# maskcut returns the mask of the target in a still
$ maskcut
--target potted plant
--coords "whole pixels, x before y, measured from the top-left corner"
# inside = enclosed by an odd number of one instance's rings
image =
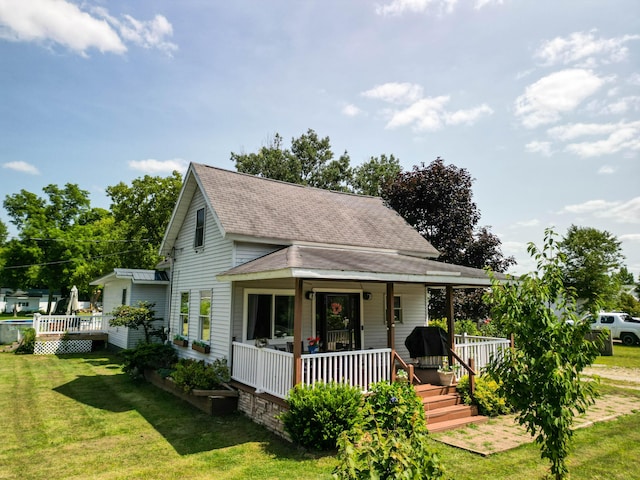
[[[200,340],[197,340],[192,342],[192,349],[201,353],[208,354],[210,351],[210,345],[205,342]]]
[[[308,337],[307,339],[308,343],[308,347],[309,353],[317,353],[319,348],[320,337]]]
[[[438,373],[440,384],[444,386],[451,386],[455,382],[457,374],[459,367],[458,365],[449,365],[447,358],[443,358],[442,366],[438,369]]]
[[[187,347],[188,345],[188,339],[181,335],[175,335],[173,339],[173,344],[183,347]]]

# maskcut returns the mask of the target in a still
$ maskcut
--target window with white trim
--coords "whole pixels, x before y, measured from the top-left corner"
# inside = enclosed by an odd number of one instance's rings
[[[196,225],[195,232],[194,247],[197,248],[204,246],[204,239],[205,217],[205,210],[206,209],[202,208],[197,210],[196,215]]]
[[[199,326],[199,340],[206,342],[210,342],[211,336],[210,328],[211,326],[211,300],[212,298],[210,290],[204,290],[200,292]]]
[[[401,296],[399,295],[394,295],[394,323],[403,323],[402,307]],[[386,294],[385,296],[385,300],[384,304],[385,306],[384,310],[385,314],[383,320],[386,325],[386,313],[387,309]]]
[[[181,292],[180,301],[180,331],[182,336],[187,337],[189,333],[189,292]]]
[[[293,336],[294,310],[294,293],[291,291],[269,291],[247,290],[245,293],[245,300],[246,310],[245,314],[246,336],[246,340],[253,340],[259,338],[284,338]]]

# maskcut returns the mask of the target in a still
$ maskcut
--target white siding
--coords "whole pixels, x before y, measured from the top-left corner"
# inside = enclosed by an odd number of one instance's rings
[[[283,246],[252,243],[238,242],[235,244],[234,259],[234,266],[240,265],[252,260],[256,259],[283,248]]]
[[[230,316],[231,308],[231,283],[216,282],[215,275],[232,268],[233,243],[223,238],[211,212],[206,207],[205,200],[199,190],[195,193],[175,244],[175,262],[173,268],[170,321],[170,337],[182,332],[179,317],[181,292],[189,292],[189,344],[198,338],[199,294],[200,290],[212,290],[211,351],[208,357],[210,362],[215,358],[230,358],[231,342]],[[206,208],[204,246],[196,250],[194,246],[196,213],[198,208]],[[180,356],[200,359],[204,356],[188,347],[177,349]]]
[[[132,284],[130,288],[129,301],[129,305],[136,306],[138,302],[145,301],[156,304],[153,308],[155,312],[155,316],[161,320],[154,322],[154,328],[162,327],[165,323],[166,315],[166,308],[165,304],[168,293],[168,287],[165,285],[139,284]],[[136,346],[139,341],[144,341],[144,331],[141,329],[137,330],[129,329],[127,348],[132,348]],[[158,341],[157,336],[151,341]]]
[[[131,280],[115,279],[104,285],[103,298],[103,314],[110,314],[114,309],[122,304],[122,293],[123,289],[127,289],[127,305],[131,294]],[[125,327],[109,327],[108,332],[108,342],[120,348],[129,348],[129,329]]]

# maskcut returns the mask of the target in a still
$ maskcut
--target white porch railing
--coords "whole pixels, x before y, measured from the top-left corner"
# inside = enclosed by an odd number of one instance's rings
[[[343,383],[358,387],[363,391],[367,391],[370,384],[384,380],[390,380],[391,364],[391,348],[370,350],[362,350],[302,355],[302,380],[304,384],[312,385],[318,381]]]
[[[491,360],[501,358],[503,354],[503,350],[510,346],[510,341],[504,338],[473,336],[465,334],[455,334],[455,351],[462,359],[466,361],[470,358],[474,358],[475,362],[476,371],[481,371],[489,364]]]
[[[268,348],[260,348],[238,342],[233,342],[232,378],[235,380],[255,388],[257,393],[264,392],[285,399],[292,387],[293,377],[293,354]]]
[[[302,354],[302,384],[312,385],[319,381],[344,383],[359,387],[365,392],[371,383],[390,379],[391,359],[391,349],[385,349],[309,354]],[[259,348],[239,342],[233,342],[232,379],[256,389],[258,393],[265,392],[280,398],[286,399],[293,384],[293,354],[268,348]]]
[[[68,315],[46,315],[34,314],[33,323],[33,327],[36,331],[36,335],[47,334],[82,333],[107,333],[108,329],[110,316],[101,314],[88,316]]]

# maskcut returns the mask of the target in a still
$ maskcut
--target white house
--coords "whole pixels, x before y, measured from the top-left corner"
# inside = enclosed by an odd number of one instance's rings
[[[380,198],[340,193],[282,182],[191,163],[160,249],[170,265],[170,287],[169,318],[170,335],[208,344],[211,353],[205,354],[186,346],[177,348],[180,356],[202,359],[228,358],[234,380],[252,394],[266,393],[282,399],[294,383],[336,379],[360,385],[389,377],[390,365],[397,359],[410,360],[403,341],[415,327],[427,324],[427,288],[464,288],[490,285],[485,271],[437,262],[438,251]],[[319,338],[320,352],[314,355],[307,353],[314,338]],[[452,301],[449,318],[453,326]]]
[[[166,272],[154,270],[115,268],[112,272],[92,281],[90,285],[103,286],[103,314],[108,315],[117,307],[123,305],[135,306],[140,301],[155,303],[154,309],[159,328],[168,320],[169,278]],[[108,327],[108,343],[120,348],[134,348],[140,340],[144,340],[144,334],[142,330],[135,330],[124,327]]]

